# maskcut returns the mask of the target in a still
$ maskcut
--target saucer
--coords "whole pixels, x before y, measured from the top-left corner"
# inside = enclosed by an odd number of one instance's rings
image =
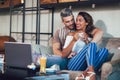
[[[51,68],[46,68],[46,72],[48,73],[52,73],[56,72],[56,70]]]

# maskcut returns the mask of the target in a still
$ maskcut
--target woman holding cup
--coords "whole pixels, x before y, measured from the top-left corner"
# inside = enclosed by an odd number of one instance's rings
[[[63,51],[64,53],[62,54],[68,54],[69,52],[69,55],[65,55],[69,58],[68,65],[68,69],[71,70],[79,71],[83,71],[83,74],[77,77],[76,76],[76,80],[84,80],[82,79],[91,80],[95,80],[95,71],[97,71],[105,61],[108,55],[108,50],[106,48],[102,48],[97,51],[97,44],[101,39],[103,35],[103,31],[93,25],[93,20],[91,16],[91,15],[86,12],[79,12],[76,19],[76,32],[70,32],[68,36],[73,36],[70,38],[72,38],[69,44],[67,45],[69,46],[65,46]],[[67,37],[66,40],[67,42]]]

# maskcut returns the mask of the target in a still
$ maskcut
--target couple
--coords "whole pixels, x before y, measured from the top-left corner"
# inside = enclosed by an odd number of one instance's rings
[[[74,17],[72,12],[71,9],[67,8],[66,8],[62,10],[60,15],[61,15],[62,22],[64,23],[65,27],[61,28],[62,29],[57,30],[53,38],[53,50],[54,54],[60,56],[64,58],[68,58],[68,64],[67,66],[68,70],[81,71],[83,71],[82,75],[81,75],[77,77],[76,76],[76,80],[80,80],[84,79],[89,80],[95,80],[95,71],[97,71],[105,61],[108,55],[108,50],[106,48],[102,48],[98,50],[97,49],[97,45],[96,47],[97,42],[101,39],[103,35],[103,31],[98,28],[96,28],[93,24],[93,20],[91,16],[86,12],[79,12],[76,18],[76,21],[74,21]]]

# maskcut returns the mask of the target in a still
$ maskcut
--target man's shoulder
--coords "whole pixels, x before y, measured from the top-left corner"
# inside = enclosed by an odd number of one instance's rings
[[[66,27],[61,27],[57,30],[66,30]]]
[[[57,29],[56,32],[65,32],[70,30],[65,28],[65,27],[61,27]]]
[[[76,30],[75,29],[71,29],[71,30],[65,27],[61,27],[63,28],[59,28],[58,31],[62,31],[69,32],[75,32]]]

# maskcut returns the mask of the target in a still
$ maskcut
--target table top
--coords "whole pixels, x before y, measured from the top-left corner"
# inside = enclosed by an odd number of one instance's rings
[[[69,80],[69,74],[67,73],[54,73],[56,74],[51,74],[39,75],[31,77],[28,77],[24,79],[26,80]]]

